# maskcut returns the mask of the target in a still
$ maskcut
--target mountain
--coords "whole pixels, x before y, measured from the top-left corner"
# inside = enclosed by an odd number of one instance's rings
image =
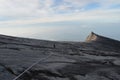
[[[120,41],[109,38],[96,34],[94,32],[90,32],[92,33],[87,37],[86,42],[89,43],[93,44],[93,46],[96,45],[98,45],[94,47],[97,49],[97,48],[100,49],[110,51],[119,52],[120,50]]]
[[[120,45],[120,41],[109,38],[102,36],[99,35],[94,33],[95,32],[91,32],[91,34],[86,38],[86,42],[93,42],[106,43],[108,45],[112,45],[113,42],[116,46],[116,44]],[[111,44],[111,42],[112,42],[112,43]]]
[[[92,32],[87,38],[85,42],[65,42],[55,41],[41,40],[25,38],[15,37],[3,35],[0,35],[0,80],[120,80],[120,71],[119,73],[120,67],[120,42],[116,40],[105,37]],[[29,70],[20,76],[19,75],[28,68],[30,68]]]

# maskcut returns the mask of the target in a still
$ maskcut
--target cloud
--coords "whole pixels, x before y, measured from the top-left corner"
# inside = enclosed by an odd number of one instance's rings
[[[120,0],[58,0],[60,1],[56,0],[0,0],[0,17],[5,18],[7,18],[4,20],[0,19],[1,20],[0,25],[17,25],[32,24],[41,23],[52,22],[69,21],[75,20],[80,21],[86,21],[107,22],[119,22],[120,18],[120,12],[119,8],[117,9],[107,9],[108,6],[115,4],[120,4]],[[96,8],[92,10],[86,10],[85,7],[90,7],[90,5],[88,5],[93,3],[98,4],[99,4],[103,7]]]
[[[47,16],[49,11],[49,15],[52,11],[50,6],[53,4],[53,0],[0,0],[0,16],[7,16],[18,17],[16,16],[20,17],[24,17],[37,16],[42,16],[47,14]]]
[[[2,21],[1,20],[0,25],[27,25],[32,24],[43,23],[54,22],[69,21],[75,21],[86,22],[97,23],[97,22],[101,23],[99,22],[104,23],[119,23],[120,19],[120,15],[118,14],[120,14],[120,10],[118,9],[114,10],[116,9],[110,10],[103,10],[99,9],[101,10],[95,10],[83,12],[71,14],[57,15],[46,17],[41,18],[29,19],[27,20],[26,18],[25,20],[23,19],[18,20],[6,21]]]
[[[59,0],[61,1],[55,0],[0,0],[0,16],[13,17],[23,17],[21,18],[30,17],[40,17],[54,15],[57,13],[57,14],[61,14],[61,12],[69,12],[73,13],[77,11],[77,13],[80,9],[80,11],[84,9],[87,5],[92,3],[96,3],[100,4],[105,7],[106,5],[107,7],[113,4],[115,5],[116,4],[120,4],[120,0]]]
[[[114,4],[120,4],[120,0],[64,0],[64,2],[67,2],[71,4],[82,6],[84,6],[91,3],[96,3],[103,4],[108,6],[109,3],[109,5]]]

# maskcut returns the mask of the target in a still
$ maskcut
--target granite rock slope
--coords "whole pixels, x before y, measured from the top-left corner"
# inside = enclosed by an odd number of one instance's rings
[[[17,79],[18,80],[120,80],[120,43],[119,41],[104,37],[96,34],[92,32],[86,40],[85,42],[66,42],[54,41],[40,40],[24,38],[12,37],[10,36],[0,35],[0,80],[12,80],[20,74],[30,66],[36,62],[42,59],[44,59],[34,66],[29,70]]]

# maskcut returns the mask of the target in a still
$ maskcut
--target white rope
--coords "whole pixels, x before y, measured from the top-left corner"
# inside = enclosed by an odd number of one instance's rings
[[[47,56],[48,57],[43,58],[38,61],[34,63],[24,71],[19,75],[12,80],[16,80],[29,70],[34,66],[40,62],[45,60],[52,56],[54,54],[51,54]]]

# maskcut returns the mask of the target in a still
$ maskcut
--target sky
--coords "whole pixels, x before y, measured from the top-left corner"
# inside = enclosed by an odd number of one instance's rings
[[[91,31],[101,35],[115,39],[120,40],[120,0],[0,0],[0,34],[15,36],[21,37],[25,37],[32,38],[49,40],[62,41],[84,41],[85,39]]]

